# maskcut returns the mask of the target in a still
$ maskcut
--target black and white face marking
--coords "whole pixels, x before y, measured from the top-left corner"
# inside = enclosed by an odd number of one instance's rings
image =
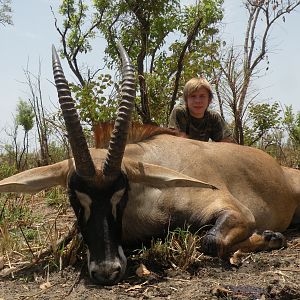
[[[79,229],[88,248],[87,254],[90,277],[98,283],[108,285],[118,283],[125,273],[127,261],[121,244],[122,234],[122,217],[124,209],[126,205],[127,199],[128,182],[126,177],[122,175],[109,186],[104,188],[93,186],[75,174],[71,176],[69,184],[69,193],[70,201],[77,217]]]
[[[84,213],[84,221],[87,222],[90,216],[91,212],[91,208],[92,200],[87,194],[83,193],[80,192],[75,190],[76,195],[79,201],[81,206],[82,206]]]
[[[121,189],[120,190],[115,192],[112,197],[111,200],[112,210],[112,214],[116,221],[117,221],[117,209],[118,205],[122,199],[123,196],[125,192],[125,187]]]

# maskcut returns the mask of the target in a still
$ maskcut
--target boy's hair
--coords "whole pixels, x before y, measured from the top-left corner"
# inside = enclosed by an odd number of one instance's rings
[[[213,96],[213,94],[211,86],[207,80],[205,78],[202,77],[198,78],[193,78],[188,81],[185,85],[183,91],[183,98],[186,103],[187,101],[188,96],[199,89],[203,87],[204,88],[208,91],[210,101],[212,100]]]

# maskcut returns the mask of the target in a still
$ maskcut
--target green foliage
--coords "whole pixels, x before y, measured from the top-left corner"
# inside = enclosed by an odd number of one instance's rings
[[[133,63],[136,63],[136,59],[140,52],[143,41],[143,37],[147,39],[147,44],[146,55],[150,55],[163,46],[167,35],[177,29],[178,23],[178,15],[180,12],[179,0],[167,0],[159,1],[151,0],[149,1],[130,1],[126,2],[122,1],[115,1],[114,5],[110,5],[107,12],[107,17],[104,22],[100,25],[100,29],[109,43],[107,44],[106,52],[108,55],[108,61],[110,66],[114,65],[118,65],[119,58],[112,38],[117,38],[121,40],[123,44],[127,49],[130,48],[130,56],[132,59]],[[117,20],[113,27],[111,25],[118,15],[120,16]]]
[[[214,1],[210,0],[202,1],[196,6],[187,7],[180,16],[180,23],[179,30],[182,35],[190,31],[194,21],[198,18],[201,18],[200,30],[196,38],[189,48],[185,58],[185,65],[186,73],[183,79],[184,83],[193,76],[198,76],[202,74],[209,78],[212,76],[212,69],[218,66],[218,61],[217,61],[211,57],[218,52],[220,42],[216,36],[219,32],[217,24],[223,17],[223,12],[222,8],[223,1],[221,0]],[[174,51],[175,57],[179,54],[175,51],[181,50],[182,46],[183,41],[176,41],[174,45],[178,49]]]
[[[160,5],[158,9],[156,4],[152,4],[150,0],[148,3],[153,8],[147,11],[148,5],[141,1],[138,6],[147,22],[149,29],[149,35],[147,40],[145,68],[149,69],[152,57],[155,55],[153,70],[159,73],[161,80],[164,75],[165,82],[170,82],[168,76],[173,75],[177,68],[177,60],[188,35],[192,28],[196,19],[201,18],[202,20],[199,33],[188,50],[184,61],[185,69],[189,70],[187,77],[195,76],[204,71],[207,71],[205,67],[211,67],[211,55],[217,52],[218,46],[218,42],[214,42],[212,37],[218,33],[217,24],[223,17],[223,13],[221,8],[223,1],[221,0],[214,1],[210,0],[198,2],[198,5],[181,8],[178,1],[160,1]],[[134,64],[136,62],[142,46],[142,41],[141,37],[142,33],[140,22],[131,12],[131,7],[121,9],[117,4],[111,10],[116,12],[112,16],[122,12],[124,16],[119,22],[115,29],[114,33],[122,42],[128,50]],[[114,44],[108,44],[106,51],[110,64],[118,64],[118,59],[116,49]],[[108,24],[112,20],[107,20],[107,23],[101,25],[101,29],[108,40],[111,33],[107,31]],[[208,58],[209,60],[204,67],[202,63]]]
[[[151,74],[146,74],[146,78],[148,86],[148,95],[151,100],[150,105],[151,111],[153,118],[157,124],[163,125],[167,126],[168,122],[168,109],[172,91],[172,87],[168,81],[166,77],[162,76],[158,73],[154,72]],[[136,103],[139,103],[140,98],[138,98]]]
[[[198,33],[193,40],[184,54],[183,67],[180,77],[179,88],[180,92],[186,81],[192,77],[198,76],[203,73],[210,78],[212,64],[210,55],[214,54],[218,47],[218,42],[213,42],[212,36],[217,33],[216,23],[222,18],[221,5],[222,1],[201,1],[198,5],[179,8],[175,11],[170,8],[170,22],[165,28],[163,36],[163,44],[158,43],[159,40],[153,40],[153,49],[147,44],[147,53],[149,57],[147,60],[155,54],[156,55],[153,61],[153,69],[148,71],[145,75],[149,94],[149,102],[152,118],[159,124],[167,125],[170,103],[174,90],[175,75],[178,70],[178,60],[184,48],[187,41],[187,37],[193,29],[196,20],[201,19]],[[158,30],[154,22],[150,32]],[[124,35],[128,34],[125,31]],[[177,98],[181,96],[180,93]]]
[[[285,108],[282,112],[278,102],[276,102],[271,105],[266,103],[262,104],[251,105],[249,109],[249,120],[246,127],[244,125],[245,135],[245,140],[248,145],[253,145],[264,150],[266,152],[272,156],[282,165],[295,168],[300,166],[300,113],[294,113],[291,105]]]
[[[204,72],[209,79],[212,73],[212,69],[219,65],[210,58],[218,51],[219,42],[215,37],[218,32],[217,26],[223,15],[222,6],[223,0],[211,0],[199,1],[195,5],[182,8],[179,0],[147,1],[115,1],[95,0],[88,2],[64,0],[60,8],[60,12],[63,16],[64,20],[62,32],[66,32],[65,39],[66,47],[63,52],[63,56],[67,56],[68,60],[73,62],[71,69],[79,80],[80,85],[73,85],[73,89],[79,102],[78,107],[83,120],[89,123],[95,123],[108,120],[114,117],[116,106],[116,100],[103,96],[101,77],[96,80],[90,77],[83,76],[84,72],[78,70],[76,57],[78,53],[86,53],[92,50],[92,41],[99,36],[104,36],[107,42],[105,61],[110,68],[120,67],[118,54],[115,43],[116,39],[120,40],[127,50],[132,61],[138,71],[138,77],[141,85],[141,78],[145,78],[145,87],[141,87],[136,103],[140,115],[145,111],[150,111],[151,120],[159,124],[167,124],[171,99],[174,92],[175,75],[178,70],[178,61],[189,34],[193,29],[196,20],[200,18],[201,22],[196,34],[184,55],[183,66],[179,89],[180,91],[185,81]],[[149,101],[144,100],[143,89],[149,96]],[[84,73],[91,75],[89,71]]]
[[[69,208],[69,202],[65,189],[64,189],[61,187],[56,187],[49,189],[45,194],[45,199],[48,206],[57,207],[62,207],[66,209],[68,206]]]
[[[8,193],[5,197],[1,197],[0,200],[0,210],[1,208],[0,215],[0,223],[1,225],[5,221],[9,223],[13,223],[16,228],[20,224],[26,224],[26,226],[30,226],[34,220],[31,209],[26,204],[23,196],[18,198],[16,196],[14,200],[13,194]]]
[[[41,220],[39,216],[35,215],[28,204],[27,200],[24,196],[18,197],[14,197],[14,194],[5,194],[5,196],[1,195],[0,202],[0,230],[1,234],[0,245],[0,255],[4,253],[10,256],[15,251],[19,252],[23,252],[23,257],[33,256],[31,252],[30,254],[23,248],[30,250],[28,247],[28,243],[35,243],[40,240],[40,236],[37,230],[34,225],[35,222],[40,222]]]
[[[20,99],[17,105],[17,111],[16,120],[17,124],[22,126],[25,132],[27,132],[31,130],[33,128],[34,124],[34,118],[35,116],[34,111],[31,105],[24,101]]]
[[[0,24],[4,25],[8,24],[9,25],[13,25],[12,17],[11,15],[12,11],[11,6],[11,0],[0,0]]]
[[[5,256],[4,261],[5,265],[10,265],[10,262],[18,262],[17,266],[21,268],[23,262],[26,266],[29,260],[37,261],[40,258],[45,258],[45,252],[50,261],[59,254],[65,256],[57,258],[57,262],[62,262],[66,255],[70,259],[72,255],[78,255],[73,253],[75,246],[73,240],[70,245],[61,248],[58,242],[64,229],[66,234],[70,234],[67,224],[68,220],[63,219],[62,214],[66,215],[66,208],[63,204],[59,204],[59,211],[55,207],[44,207],[40,200],[44,195],[42,192],[38,197],[24,196],[18,197],[11,193],[1,194],[0,201],[0,256]],[[59,198],[63,189],[57,189],[46,192],[46,198],[50,195],[55,199],[54,194]],[[75,259],[73,257],[73,264]]]
[[[48,147],[49,151],[49,155],[51,159],[51,163],[56,163],[65,159],[69,158],[69,154],[66,148],[58,142],[54,141],[53,141],[49,143]]]
[[[91,47],[89,38],[94,38],[94,31],[87,35],[85,39],[82,35],[80,26],[82,26],[86,20],[87,15],[86,14],[88,10],[89,6],[82,1],[67,0],[63,0],[58,12],[62,15],[67,15],[70,17],[64,20],[64,27],[69,29],[70,31],[67,38],[66,43],[67,41],[67,46],[71,49],[71,53],[74,53],[75,49],[81,53],[86,53],[90,51]]]
[[[290,141],[292,142],[295,147],[300,147],[300,112],[296,113],[293,112],[292,107],[293,106],[286,106],[285,109],[284,114],[283,123],[286,128],[287,129]]]
[[[102,74],[95,80],[91,81],[83,87],[77,85],[71,84],[71,89],[74,93],[77,100],[79,100],[77,103],[77,108],[80,113],[80,117],[83,121],[91,124],[95,124],[101,121],[103,122],[114,119],[117,107],[117,99],[112,97],[111,95],[105,95],[105,92],[112,88],[113,82],[109,74]]]
[[[3,159],[3,161],[0,157],[0,180],[1,180],[10,176],[14,175],[17,171],[15,165],[8,162]]]
[[[258,141],[269,133],[271,129],[278,129],[282,121],[281,114],[281,110],[278,102],[274,102],[273,104],[264,103],[260,104],[253,104],[249,106],[249,112],[250,126],[244,126],[245,136],[245,145],[252,145]]]
[[[283,121],[283,125],[288,133],[288,137],[287,146],[285,150],[285,162],[284,160],[285,165],[292,167],[296,167],[299,168],[300,166],[300,112],[294,113],[292,107],[293,106],[286,106],[285,108]]]

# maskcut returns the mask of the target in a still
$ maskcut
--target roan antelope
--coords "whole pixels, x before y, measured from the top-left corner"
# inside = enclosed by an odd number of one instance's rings
[[[123,65],[123,82],[121,90],[122,97],[108,149],[88,149],[70,91],[62,70],[57,53],[53,47],[53,70],[59,98],[74,158],[51,165],[28,170],[0,181],[0,192],[10,192],[33,193],[58,185],[67,186],[71,204],[75,212],[80,230],[88,249],[88,267],[91,278],[101,284],[114,284],[122,280],[126,267],[126,258],[121,245],[147,241],[154,237],[167,235],[167,230],[189,224],[194,231],[206,224],[214,225],[203,238],[203,252],[224,258],[238,249],[242,251],[255,251],[279,248],[286,244],[282,233],[293,222],[300,222],[300,171],[282,167],[271,157],[262,151],[253,148],[226,143],[210,143],[192,140],[167,134],[167,130],[156,128],[152,133],[158,133],[138,142],[126,144],[135,97],[134,71],[127,54],[119,43],[119,49]]]

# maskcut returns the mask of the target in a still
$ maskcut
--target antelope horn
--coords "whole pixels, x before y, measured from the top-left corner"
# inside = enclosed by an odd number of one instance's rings
[[[130,122],[135,100],[135,83],[134,70],[132,64],[128,55],[123,47],[120,42],[117,42],[118,49],[121,57],[122,65],[122,76],[121,95],[121,99],[118,110],[117,117],[115,121],[114,128],[110,141],[107,155],[104,163],[103,170],[103,175],[113,178],[117,177],[120,173],[122,160],[124,154]]]
[[[75,163],[76,169],[77,174],[83,177],[92,177],[96,174],[95,167],[92,160],[82,128],[71,94],[69,86],[67,81],[64,75],[58,55],[53,44],[52,49],[52,56],[53,72],[55,83],[57,90],[59,101],[66,127],[68,135],[68,139],[72,150]]]

